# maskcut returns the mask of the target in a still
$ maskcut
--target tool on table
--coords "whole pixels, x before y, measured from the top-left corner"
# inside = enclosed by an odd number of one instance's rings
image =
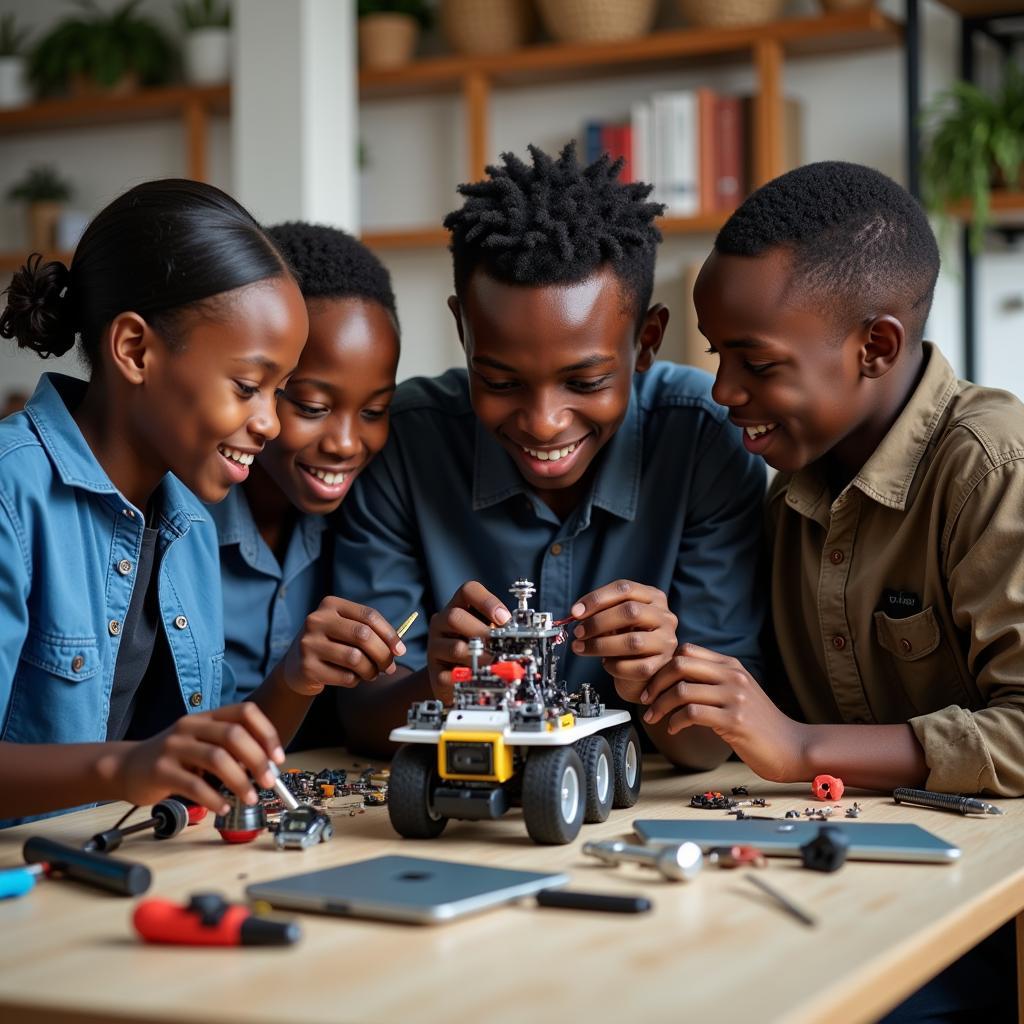
[[[703,856],[699,845],[689,842],[666,846],[651,847],[625,843],[621,841],[586,842],[582,849],[584,854],[596,857],[609,865],[617,865],[623,862],[631,862],[654,868],[666,879],[674,881],[690,881],[700,873],[703,862]]]
[[[850,843],[848,835],[838,826],[822,825],[814,838],[800,846],[800,854],[803,866],[809,869],[829,873],[838,870],[846,861]]]
[[[637,913],[649,911],[652,906],[651,901],[643,897],[615,895],[557,889],[548,889],[537,893],[537,904],[542,907],[562,908],[620,913]]]
[[[49,866],[45,864],[33,864],[0,871],[0,899],[13,898],[24,895],[33,889],[38,876],[46,872]]]
[[[280,848],[304,849],[322,842],[327,842],[333,837],[334,829],[329,817],[311,805],[300,803],[290,791],[281,776],[279,768],[272,762],[268,762],[268,769],[274,780],[273,787],[285,808],[280,817],[274,843]]]
[[[200,893],[192,896],[187,904],[181,905],[162,899],[141,900],[133,915],[133,923],[136,930],[147,942],[210,946],[261,946],[294,944],[302,936],[298,924],[257,917],[243,904],[229,904],[217,893]]]
[[[1000,815],[1004,814],[1003,809],[993,804],[967,796],[932,792],[918,789],[901,787],[894,790],[893,795],[894,802],[951,811],[965,815],[974,813]]]
[[[816,926],[817,921],[805,911],[799,907],[787,897],[766,882],[760,875],[749,874],[745,877],[753,884],[774,900],[780,906],[802,923],[811,927]]]
[[[267,824],[265,807],[258,802],[254,805],[245,804],[228,787],[221,787],[220,793],[229,807],[227,814],[219,814],[215,817],[214,826],[225,842],[236,844],[251,842],[265,829]]]
[[[103,853],[81,849],[58,842],[45,837],[35,836],[26,840],[22,853],[27,864],[43,865],[48,875],[64,876],[121,895],[138,895],[146,891],[151,883],[151,871],[144,865],[121,860]]]
[[[84,850],[109,853],[119,848],[126,836],[152,828],[156,839],[172,838],[177,835],[188,825],[189,813],[185,805],[172,798],[168,798],[153,806],[150,817],[143,821],[127,826],[122,825],[138,807],[133,807],[121,818],[113,828],[96,834],[83,846]]]

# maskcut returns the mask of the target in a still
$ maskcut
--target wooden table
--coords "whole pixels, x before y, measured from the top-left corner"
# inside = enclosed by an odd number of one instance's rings
[[[761,875],[818,917],[818,927],[808,928],[785,913],[736,872],[709,867],[692,884],[670,883],[640,866],[603,867],[580,853],[584,839],[630,837],[632,819],[724,814],[688,808],[691,793],[743,784],[771,801],[771,815],[811,803],[807,787],[764,784],[737,762],[703,775],[681,776],[658,759],[648,759],[640,804],[583,829],[579,840],[566,847],[538,847],[528,840],[518,811],[497,822],[452,823],[438,840],[416,843],[396,838],[384,808],[336,816],[334,841],[305,852],[277,851],[265,835],[249,846],[226,846],[207,821],[164,843],[140,834],[126,839],[120,855],[147,863],[155,874],[150,894],[183,901],[192,891],[217,889],[235,900],[248,883],[391,852],[531,869],[568,871],[574,888],[647,895],[656,905],[647,915],[613,915],[537,908],[532,900],[434,928],[302,915],[303,940],[293,948],[202,949],[143,945],[129,927],[133,902],[63,881],[42,880],[28,896],[0,904],[0,1020],[24,1022],[164,1021],[439,1024],[545,1021],[853,1022],[874,1020],[995,928],[1024,911],[1024,801],[1003,801],[1005,817],[972,818],[892,804],[887,798],[852,794],[864,807],[862,821],[915,821],[963,848],[962,861],[951,866],[850,862],[838,874],[815,874],[788,860],[773,859]],[[108,806],[0,832],[0,867],[20,864],[20,846],[29,833],[79,842],[117,820],[123,808]],[[353,766],[351,758],[337,751],[299,754],[292,767]]]

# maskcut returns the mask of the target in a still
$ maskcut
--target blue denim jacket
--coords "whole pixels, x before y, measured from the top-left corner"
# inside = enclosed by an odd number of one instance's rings
[[[100,466],[69,412],[84,395],[85,382],[45,373],[25,410],[0,423],[0,740],[19,743],[104,742],[115,663],[134,584],[133,572],[141,546],[145,515],[122,496]],[[167,474],[154,496],[158,529],[160,612],[177,673],[182,713],[214,709],[233,696],[222,692],[223,636],[217,536],[201,502],[175,478]]]
[[[409,652],[401,661],[414,670],[424,665],[430,616],[443,607],[462,583],[474,578],[508,603],[510,582],[527,575],[539,589],[533,605],[564,617],[577,597],[621,577],[661,588],[678,620],[678,637],[737,657],[755,672],[760,672],[760,634],[766,599],[759,582],[765,474],[763,463],[743,449],[740,433],[710,396],[711,377],[695,369],[661,362],[636,377],[626,418],[600,456],[591,492],[563,522],[532,492],[511,457],[477,419],[470,403],[467,372],[458,368],[433,379],[417,378],[402,382],[390,407],[390,437],[382,453],[359,475],[346,501],[335,549],[335,591],[351,600],[372,605],[396,625],[416,608],[423,613],[403,639]],[[571,690],[590,680],[612,704],[617,700],[597,659],[575,656],[567,646],[560,667]]]
[[[217,528],[220,547],[225,633],[225,668],[234,680],[237,700],[247,699],[285,655],[309,615],[329,592],[332,566],[320,555],[326,522],[323,516],[301,515],[292,531],[282,566],[261,536],[243,489],[235,486],[221,503],[206,508]]]

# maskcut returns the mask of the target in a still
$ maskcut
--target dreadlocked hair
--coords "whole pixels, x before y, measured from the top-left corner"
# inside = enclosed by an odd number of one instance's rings
[[[462,207],[446,215],[443,224],[450,231],[456,293],[462,298],[471,275],[478,268],[502,283],[541,286],[576,283],[608,264],[622,283],[623,296],[639,323],[649,306],[653,284],[656,248],[662,236],[652,221],[666,209],[663,204],[646,201],[654,186],[644,183],[623,183],[618,179],[625,160],[611,161],[606,153],[585,167],[578,164],[575,141],[568,143],[556,160],[532,144],[528,146],[532,167],[508,151],[501,155],[502,166],[488,166],[486,180],[458,185],[458,192],[466,197]]]

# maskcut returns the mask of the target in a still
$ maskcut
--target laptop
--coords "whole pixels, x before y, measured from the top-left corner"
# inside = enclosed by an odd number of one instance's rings
[[[847,858],[866,860],[953,863],[960,857],[960,849],[915,824],[901,823],[828,822],[789,820],[681,819],[677,820],[642,819],[633,821],[634,831],[645,843],[655,845],[673,845],[689,841],[697,843],[704,850],[720,846],[753,845],[767,855],[799,857],[801,846],[816,837],[822,825],[840,829],[850,840]]]
[[[565,886],[569,880],[568,875],[515,870],[404,856],[382,856],[349,864],[250,885],[245,889],[248,900],[263,900],[277,908],[425,924],[444,922],[535,894],[541,890]]]

